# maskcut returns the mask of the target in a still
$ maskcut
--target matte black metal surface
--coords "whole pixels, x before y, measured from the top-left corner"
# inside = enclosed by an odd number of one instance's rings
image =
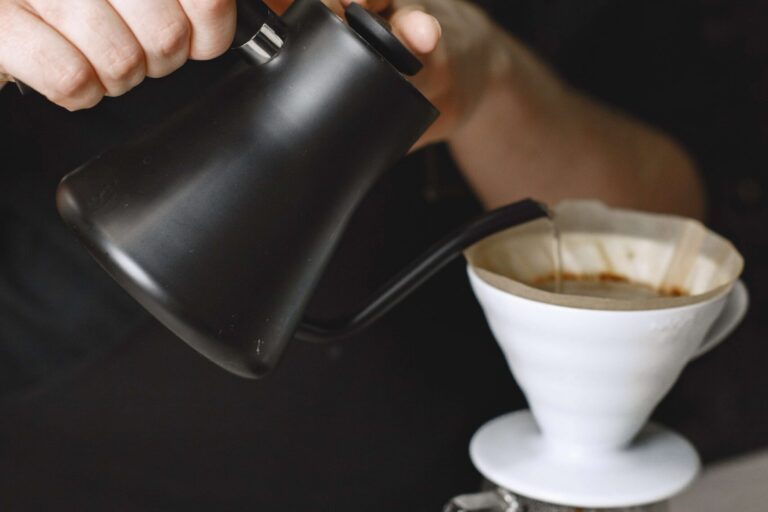
[[[64,178],[57,197],[60,212],[107,271],[147,309],[195,349],[232,372],[249,377],[261,376],[276,364],[300,320],[306,304],[354,208],[375,179],[405,153],[438,115],[433,106],[355,33],[317,0],[297,0],[283,17],[287,41],[278,56],[265,65],[246,70],[217,91],[138,140],[107,153]]]

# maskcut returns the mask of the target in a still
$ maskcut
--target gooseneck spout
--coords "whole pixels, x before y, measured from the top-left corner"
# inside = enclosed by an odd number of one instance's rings
[[[397,275],[377,293],[370,302],[353,314],[341,318],[326,320],[306,319],[300,325],[295,336],[301,340],[311,342],[328,342],[348,337],[358,333],[380,318],[422,284],[461,254],[465,249],[484,238],[502,230],[540,218],[548,216],[548,208],[543,204],[531,199],[525,199],[491,211],[485,214],[456,230],[434,245],[421,257]]]
[[[438,116],[437,110],[403,75],[417,71],[417,61],[381,21],[354,3],[347,11],[348,25],[318,0],[295,0],[279,18],[258,1],[240,0],[237,43],[253,63],[269,62],[242,68],[204,96],[140,136],[98,156],[67,175],[58,187],[57,202],[61,215],[100,265],[133,297],[170,330],[211,361],[236,374],[250,378],[262,377],[275,367],[303,321],[305,309],[355,209],[376,180],[411,148]],[[490,213],[438,245],[359,312],[343,320],[306,323],[302,331],[304,339],[325,340],[348,335],[375,320],[473,242],[496,231],[547,214],[541,206],[529,200]]]

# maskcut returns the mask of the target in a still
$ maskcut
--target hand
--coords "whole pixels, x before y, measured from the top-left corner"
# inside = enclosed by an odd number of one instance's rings
[[[413,78],[414,85],[440,110],[441,115],[436,122],[417,144],[417,147],[433,142],[447,140],[470,117],[486,89],[492,73],[500,57],[506,54],[499,43],[504,36],[477,7],[461,0],[341,0],[346,5],[355,1],[367,8],[388,15],[395,34],[406,46],[422,60],[425,68]]]
[[[214,58],[228,49],[234,36],[236,17],[235,0],[0,0],[0,83],[15,77],[29,85],[55,103],[70,110],[92,107],[105,96],[119,96],[137,85],[146,77],[161,77],[169,74],[184,64],[189,58],[202,60]]]

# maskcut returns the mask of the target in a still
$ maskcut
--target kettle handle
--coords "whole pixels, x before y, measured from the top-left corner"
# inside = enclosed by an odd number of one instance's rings
[[[309,342],[329,342],[345,338],[358,333],[380,318],[417,288],[463,252],[467,248],[486,237],[501,230],[550,215],[545,205],[531,199],[525,199],[491,211],[458,229],[428,249],[424,255],[398,274],[377,292],[368,303],[354,314],[329,320],[305,319],[300,325],[295,335],[297,339]]]

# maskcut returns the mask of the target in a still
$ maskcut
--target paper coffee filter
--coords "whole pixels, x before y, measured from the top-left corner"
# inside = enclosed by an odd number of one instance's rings
[[[681,217],[610,208],[596,201],[563,201],[554,209],[556,226],[560,232],[563,273],[583,276],[616,275],[659,290],[685,292],[683,296],[664,296],[632,300],[579,296],[553,293],[530,286],[537,281],[556,273],[556,255],[553,224],[549,219],[541,219],[500,232],[477,243],[465,252],[466,258],[479,277],[495,287],[513,294],[531,299],[570,307],[629,310],[674,307],[703,301],[728,289],[740,275],[743,267],[743,258],[730,242],[706,228],[697,221]]]

